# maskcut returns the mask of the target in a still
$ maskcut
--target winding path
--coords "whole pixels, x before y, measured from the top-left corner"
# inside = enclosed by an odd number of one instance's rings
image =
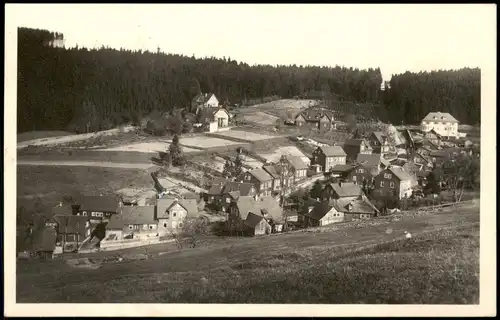
[[[150,168],[156,166],[151,163],[124,163],[112,162],[90,161],[38,161],[18,160],[17,163],[18,166],[80,166],[103,167],[115,168],[134,169],[141,169],[146,170]]]

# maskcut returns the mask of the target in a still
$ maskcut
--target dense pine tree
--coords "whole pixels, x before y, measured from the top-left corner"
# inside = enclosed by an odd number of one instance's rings
[[[43,130],[71,130],[77,132],[85,132],[106,129],[125,123],[138,123],[140,118],[156,110],[160,114],[178,109],[189,109],[193,97],[200,92],[214,92],[220,101],[240,104],[246,102],[259,103],[273,96],[285,98],[302,97],[323,99],[330,105],[345,107],[343,113],[356,113],[346,101],[353,101],[376,107],[383,101],[388,108],[375,107],[377,118],[384,119],[388,116],[393,123],[418,121],[430,110],[450,111],[460,122],[473,123],[479,121],[480,71],[476,69],[397,75],[390,81],[390,89],[380,90],[382,78],[380,69],[359,70],[351,68],[335,67],[250,65],[230,59],[200,58],[157,52],[127,50],[74,48],[67,49],[50,46],[51,40],[64,38],[62,34],[41,30],[19,28],[18,34],[18,131]],[[181,124],[175,131],[180,133],[184,130]]]

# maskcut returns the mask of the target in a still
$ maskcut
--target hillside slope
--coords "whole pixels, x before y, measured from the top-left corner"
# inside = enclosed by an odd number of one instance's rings
[[[343,228],[320,228],[316,230],[264,237],[252,238],[208,239],[198,248],[179,251],[166,244],[148,248],[149,260],[135,260],[118,263],[104,263],[99,270],[72,269],[60,261],[37,264],[18,263],[17,284],[17,302],[110,302],[229,303],[433,303],[466,304],[479,303],[479,205],[468,204],[427,215],[382,218],[359,225],[348,225]],[[131,249],[120,253],[122,255],[139,252],[144,253],[146,249]],[[414,235],[411,240],[404,239],[404,230]],[[104,257],[103,252],[92,257],[98,261]]]

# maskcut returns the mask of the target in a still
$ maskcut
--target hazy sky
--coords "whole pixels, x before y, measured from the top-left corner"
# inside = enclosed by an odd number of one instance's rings
[[[389,79],[391,74],[412,71],[468,67],[481,67],[487,53],[494,49],[491,39],[495,37],[496,19],[495,7],[491,5],[347,5],[290,4],[280,5],[245,4],[241,5],[214,4],[106,5],[86,4],[80,5],[11,5],[6,13],[14,15],[18,26],[41,28],[64,33],[67,47],[77,44],[88,47],[105,45],[116,48],[148,49],[154,52],[158,46],[163,51],[188,55],[226,57],[249,63],[283,64],[340,65],[362,68],[380,67],[385,79]]]

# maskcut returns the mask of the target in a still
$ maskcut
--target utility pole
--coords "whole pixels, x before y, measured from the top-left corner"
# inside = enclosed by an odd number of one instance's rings
[[[288,173],[288,168],[286,159],[284,155],[282,155],[279,161],[280,171],[280,205],[282,213],[284,214],[285,189],[284,184],[285,178],[285,174],[287,177]],[[287,223],[287,215],[285,215],[285,220],[283,228],[285,228]]]

